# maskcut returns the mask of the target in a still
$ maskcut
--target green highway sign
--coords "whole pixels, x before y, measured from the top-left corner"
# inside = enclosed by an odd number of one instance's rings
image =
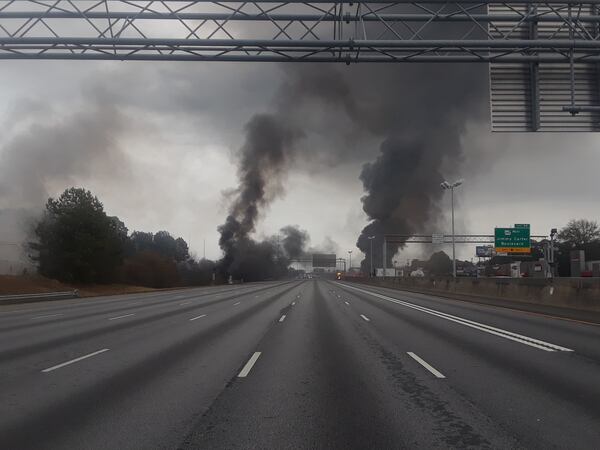
[[[530,227],[516,227],[514,228],[495,228],[495,247],[496,253],[531,253],[530,231]]]

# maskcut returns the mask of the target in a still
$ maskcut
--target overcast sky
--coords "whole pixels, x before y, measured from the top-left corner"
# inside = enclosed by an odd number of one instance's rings
[[[130,230],[156,231],[164,229],[187,240],[195,254],[202,256],[204,239],[208,258],[220,258],[217,228],[224,221],[228,206],[223,193],[237,186],[234,152],[242,145],[244,124],[256,113],[270,111],[277,99],[284,70],[297,70],[272,64],[244,63],[187,63],[2,61],[0,73],[0,164],[0,208],[40,208],[48,195],[55,196],[71,185],[89,188],[101,199],[108,214],[119,216]],[[532,223],[532,234],[547,234],[551,227],[562,227],[570,218],[600,219],[598,171],[600,164],[600,137],[593,134],[491,134],[488,117],[481,117],[462,132],[463,159],[455,164],[441,162],[441,175],[466,179],[457,192],[457,233],[493,233],[494,226],[509,226],[515,223]],[[296,224],[310,233],[312,246],[324,246],[331,239],[337,243],[339,253],[353,249],[356,256],[355,240],[368,220],[362,209],[363,186],[359,178],[363,164],[376,158],[381,140],[375,137],[347,145],[353,157],[328,159],[331,142],[351,135],[352,130],[335,124],[329,134],[322,129],[306,140],[325,157],[309,164],[300,152],[284,182],[285,190],[263,214],[256,235],[272,234],[285,225]],[[15,229],[0,229],[0,241],[15,239]],[[333,110],[314,112],[325,125]],[[472,258],[475,249],[462,247],[458,256]],[[421,249],[416,247],[399,258],[420,256]],[[423,233],[449,231],[449,220],[446,229],[423,229]],[[359,69],[340,65],[335,68],[340,72]],[[449,211],[449,195],[439,206]],[[482,110],[487,110],[488,97],[481,97]],[[388,70],[381,66],[371,66],[374,71]],[[409,94],[412,86],[402,86]]]

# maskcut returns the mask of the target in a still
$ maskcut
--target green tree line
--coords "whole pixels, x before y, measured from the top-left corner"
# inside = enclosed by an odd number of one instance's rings
[[[149,232],[135,231],[130,234],[124,223],[117,217],[107,215],[100,200],[88,190],[73,187],[66,190],[57,198],[49,198],[41,217],[34,227],[34,240],[29,244],[40,275],[70,283],[122,283],[159,288],[181,285],[199,285],[211,283],[216,263],[206,260],[197,261],[190,256],[188,244],[182,237],[175,238],[168,231]]]

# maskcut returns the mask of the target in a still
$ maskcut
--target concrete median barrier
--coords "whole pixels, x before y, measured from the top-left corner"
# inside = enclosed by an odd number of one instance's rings
[[[71,291],[28,294],[4,295],[0,296],[0,305],[5,305],[36,302],[77,298],[78,298],[79,294],[77,290]]]
[[[451,278],[433,277],[417,278],[401,277],[403,278],[367,279],[353,280],[373,285],[429,294],[469,301],[474,301],[502,306],[510,306],[521,305],[523,309],[541,310],[538,308],[531,308],[536,306],[545,307],[544,311],[561,312],[572,310],[592,313],[590,317],[600,315],[600,278],[563,278],[545,279],[523,278],[464,278],[460,277],[455,280]]]

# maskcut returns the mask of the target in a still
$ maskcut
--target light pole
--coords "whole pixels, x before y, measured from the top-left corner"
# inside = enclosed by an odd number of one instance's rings
[[[370,242],[370,277],[374,276],[373,275],[373,239],[376,237],[374,236],[369,236],[368,238]]]
[[[464,183],[464,179],[460,179],[451,184],[447,181],[443,181],[440,185],[442,189],[451,191],[451,200],[452,232],[452,258],[453,274],[453,278],[456,278],[456,268],[455,245],[455,234],[454,211],[454,189]]]
[[[352,266],[351,265],[351,258],[352,250],[350,250],[348,251],[349,257],[349,263],[348,272],[350,272]]]

